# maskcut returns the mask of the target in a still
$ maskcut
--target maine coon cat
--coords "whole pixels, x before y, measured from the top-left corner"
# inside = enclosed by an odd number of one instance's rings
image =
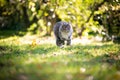
[[[71,45],[71,42],[73,30],[71,24],[67,22],[59,21],[61,22],[57,22],[54,26],[54,29],[53,29],[56,40],[56,45],[62,48],[63,46],[64,44],[65,46],[65,40],[67,43],[67,45]]]

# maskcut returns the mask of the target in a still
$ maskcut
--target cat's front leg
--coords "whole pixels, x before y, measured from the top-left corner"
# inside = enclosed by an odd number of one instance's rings
[[[64,44],[64,40],[58,39],[56,39],[56,45],[60,47],[61,48],[65,47],[63,46]]]
[[[67,41],[67,45],[71,45],[71,39],[70,39],[68,40]]]
[[[71,44],[72,36],[70,35],[67,40],[67,45],[70,46],[71,46]]]

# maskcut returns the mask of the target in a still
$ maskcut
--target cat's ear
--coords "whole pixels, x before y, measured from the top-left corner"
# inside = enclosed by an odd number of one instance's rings
[[[63,27],[64,23],[64,21],[62,24]]]
[[[71,22],[68,22],[68,23],[70,26],[71,28],[72,26]]]

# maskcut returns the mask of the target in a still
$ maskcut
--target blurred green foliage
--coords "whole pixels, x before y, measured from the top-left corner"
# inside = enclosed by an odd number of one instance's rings
[[[120,35],[120,29],[118,26],[120,25],[119,20],[120,22],[120,14],[119,12],[120,8],[119,4],[120,6],[119,0],[96,0],[98,1],[92,0],[1,0],[0,3],[0,29],[10,29],[18,30],[30,31],[35,34],[37,33],[41,35],[51,35],[53,28],[54,24],[58,21],[64,21],[71,22],[73,26],[74,32],[74,36],[85,36],[89,37],[93,36],[110,37],[110,39],[113,35],[113,33],[115,33],[114,36],[116,36]],[[100,15],[101,16],[96,16],[96,15]],[[102,23],[102,24],[100,23],[101,21]]]

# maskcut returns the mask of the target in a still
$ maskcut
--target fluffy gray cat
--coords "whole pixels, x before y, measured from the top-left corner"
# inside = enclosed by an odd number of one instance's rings
[[[65,41],[67,41],[67,45],[71,45],[71,42],[73,30],[71,24],[67,22],[59,21],[61,22],[57,22],[54,26],[54,31],[53,29],[54,33],[54,34],[56,38],[56,45],[62,48],[65,43]]]

